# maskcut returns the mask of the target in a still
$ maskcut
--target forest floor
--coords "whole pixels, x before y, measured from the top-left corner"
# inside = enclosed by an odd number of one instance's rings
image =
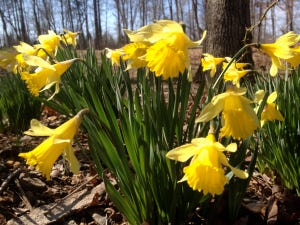
[[[126,220],[114,206],[105,192],[104,184],[95,171],[88,147],[86,134],[79,132],[78,137],[78,143],[74,145],[75,152],[81,164],[80,174],[74,175],[70,172],[65,162],[61,158],[57,161],[51,174],[51,180],[48,181],[33,169],[27,166],[22,158],[18,157],[18,153],[28,151],[40,144],[43,138],[20,135],[5,132],[0,134],[0,224],[24,224],[29,225],[33,224],[95,225],[104,225],[108,224],[123,225],[127,224]],[[243,201],[240,214],[234,225],[247,225],[273,224],[282,225],[300,225],[300,199],[294,192],[287,190],[281,186],[277,179],[273,179],[272,175],[266,173],[262,174],[256,170],[252,178]],[[41,118],[42,123],[50,127],[57,127],[68,118],[46,107]],[[200,206],[185,225],[207,224],[205,220],[199,216]],[[223,214],[216,219],[216,224],[221,225],[229,224]],[[200,60],[193,58],[192,62]]]

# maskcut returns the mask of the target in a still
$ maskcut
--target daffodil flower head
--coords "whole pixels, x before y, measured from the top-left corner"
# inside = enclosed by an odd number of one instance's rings
[[[48,54],[53,55],[51,54],[55,55],[57,51],[60,44],[61,36],[50,30],[49,29],[48,34],[39,35],[38,38],[39,41],[41,45],[39,46],[42,48],[46,51],[47,51]]]
[[[168,20],[160,20],[155,23],[145,26],[135,31],[125,30],[125,32],[129,38],[131,42],[137,43],[142,42],[148,42],[152,45],[147,49],[145,56],[141,59],[145,59],[150,70],[150,71],[155,72],[155,76],[163,76],[164,79],[175,77],[177,77],[181,72],[182,74],[187,67],[189,77],[191,77],[191,73],[190,62],[188,55],[188,48],[199,46],[205,37],[205,32],[201,40],[194,42],[189,39],[184,32],[182,26],[178,23],[174,21]]]
[[[54,67],[46,68],[38,67],[35,72],[36,73],[30,73],[26,71],[22,72],[21,73],[21,79],[25,80],[26,83],[29,90],[33,95],[38,96],[40,92],[49,89],[54,85],[55,85],[55,91],[54,93],[49,99],[53,98],[55,94],[59,93],[59,86],[61,79],[61,77],[65,71],[69,68],[76,59],[72,59],[70,60],[64,61],[56,63],[57,64],[51,65]]]
[[[223,65],[223,69],[227,69],[226,70],[224,74],[224,80],[225,82],[230,81],[239,88],[240,86],[240,79],[250,72],[252,71],[243,69],[244,67],[250,65],[247,63],[239,63],[235,62],[231,63],[229,67],[227,68],[228,63],[224,62]]]
[[[293,52],[294,56],[291,58],[285,60],[290,63],[295,70],[300,63],[300,46],[296,46],[296,47],[291,48]]]
[[[128,70],[132,68],[138,68],[145,67],[147,64],[143,56],[145,55],[148,48],[149,48],[150,44],[149,42],[136,42],[134,43],[130,43],[124,46],[123,49],[125,53],[122,59],[124,60],[128,60],[128,64],[126,70]]]
[[[112,65],[115,65],[120,66],[120,60],[125,54],[124,50],[122,48],[118,49],[114,49],[106,48],[105,47],[106,57],[111,60]]]
[[[12,72],[16,74],[17,72],[17,65],[18,63],[17,58],[16,58],[19,53],[14,50],[1,50],[0,53],[0,67],[8,71],[8,72]]]
[[[19,45],[13,46],[19,53],[24,53],[28,55],[37,55],[37,51],[39,50],[34,47],[24,42],[20,41]]]
[[[214,97],[210,103],[204,107],[199,116],[196,120],[196,122],[208,122],[222,112],[222,123],[223,125],[220,131],[220,135],[227,137],[231,136],[236,139],[246,138],[259,126],[259,122],[255,112],[251,105],[251,101],[242,95],[246,94],[246,90],[242,88],[238,88],[234,86],[228,86],[226,92],[218,95]]]
[[[216,72],[217,65],[218,65],[222,62],[223,62],[225,58],[216,58],[212,55],[208,53],[204,53],[203,56],[205,57],[201,58],[201,63],[204,71],[210,70],[210,77],[214,77],[214,76]]]
[[[63,34],[61,39],[64,44],[67,45],[73,45],[71,46],[76,47],[77,43],[77,39],[76,39],[79,33],[80,32],[74,32],[64,29],[62,30],[66,33]]]
[[[272,64],[270,70],[270,75],[272,76],[276,76],[278,72],[278,69],[283,69],[285,68],[280,60],[281,59],[286,60],[291,59],[295,55],[292,49],[293,46],[299,41],[300,37],[298,34],[296,34],[292,31],[289,32],[279,37],[274,43],[262,44],[259,45],[260,49],[266,53],[271,58]]]
[[[31,121],[31,127],[25,134],[36,136],[50,136],[41,143],[41,144],[31,151],[26,153],[20,153],[19,156],[25,159],[27,164],[34,167],[44,175],[48,181],[50,179],[50,175],[53,165],[59,156],[63,154],[64,158],[69,162],[71,171],[75,174],[79,172],[80,166],[79,162],[76,157],[73,150],[72,145],[72,141],[79,127],[84,115],[88,110],[87,109],[83,109],[75,116],[60,126],[55,129],[51,129],[45,126],[35,119]]]
[[[271,121],[276,120],[283,121],[284,119],[281,113],[278,109],[276,104],[274,103],[277,98],[277,93],[278,92],[274,91],[268,97],[265,105],[263,110],[261,114],[261,126],[263,126],[264,125],[266,121]],[[264,94],[264,90],[258,90],[255,94],[255,101],[258,102],[258,106],[254,109],[257,111],[259,107],[262,102]]]
[[[224,187],[229,181],[225,174],[223,166],[229,167],[237,177],[244,179],[248,177],[247,173],[239,169],[232,167],[229,163],[226,157],[223,153],[223,151],[235,152],[237,149],[236,143],[229,144],[227,147],[216,141],[213,134],[208,134],[206,138],[196,138],[191,141],[191,143],[183,145],[169,151],[166,156],[171,159],[181,162],[185,162],[191,158],[192,158],[189,165],[183,168],[184,176],[179,182],[187,181],[188,185],[194,190],[202,191],[205,195],[209,193],[213,195],[219,195],[223,193]]]

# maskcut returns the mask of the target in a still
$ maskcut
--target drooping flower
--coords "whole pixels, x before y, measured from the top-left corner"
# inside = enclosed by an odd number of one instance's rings
[[[49,99],[53,98],[55,94],[59,93],[59,86],[62,74],[78,59],[72,59],[65,61],[59,62],[53,65],[54,69],[37,67],[39,68],[33,73],[32,74],[26,71],[22,72],[21,73],[21,79],[25,80],[26,83],[28,88],[33,95],[38,96],[40,91],[43,91],[48,89],[55,85],[55,91],[54,93]]]
[[[283,121],[284,119],[281,113],[277,108],[276,104],[274,103],[277,98],[277,92],[275,91],[268,96],[266,103],[262,112],[261,113],[261,126],[263,126],[264,125],[266,121],[271,121],[276,120]],[[258,90],[255,94],[255,100],[258,104],[258,105],[255,109],[256,113],[258,111],[259,107],[261,104],[265,93],[264,90]]]
[[[212,119],[222,112],[222,122],[223,126],[220,131],[220,135],[225,137],[231,136],[236,139],[246,138],[259,126],[259,122],[255,112],[251,105],[251,101],[242,95],[246,94],[246,90],[242,88],[232,87],[228,87],[225,93],[220,94],[214,97],[210,103],[202,110],[199,116],[196,120],[196,122],[206,122]]]
[[[24,134],[35,136],[50,136],[41,143],[41,144],[31,151],[26,153],[20,153],[19,156],[25,158],[28,165],[33,166],[45,176],[48,181],[50,179],[50,175],[53,165],[60,155],[63,154],[63,157],[69,162],[71,171],[75,174],[79,172],[80,165],[74,153],[72,146],[72,141],[79,127],[84,115],[88,110],[87,109],[83,109],[75,116],[55,129],[51,129],[45,126],[35,119],[31,121],[31,128]]]
[[[225,147],[220,143],[216,142],[215,138],[213,134],[208,134],[206,138],[196,138],[191,141],[191,143],[180,146],[168,152],[166,156],[171,159],[181,162],[185,162],[191,158],[190,164],[183,168],[184,176],[179,182],[187,181],[188,185],[194,190],[202,191],[205,195],[209,193],[213,195],[219,195],[223,193],[225,184],[227,184],[229,180],[225,175],[225,172],[223,166],[229,167],[237,177],[244,179],[248,177],[247,173],[239,169],[232,167],[229,163],[226,157],[223,153],[223,151],[235,152],[237,149],[236,143],[232,143]]]
[[[224,78],[225,82],[227,81],[231,81],[232,83],[238,87],[240,87],[240,79],[250,72],[252,71],[250,70],[248,70],[242,69],[246,66],[250,64],[246,63],[240,63],[234,62],[230,64],[230,65],[227,69],[224,74]],[[224,62],[223,65],[223,70],[227,67],[228,63]]]
[[[61,39],[64,44],[67,45],[73,45],[71,46],[76,47],[77,43],[77,40],[76,39],[79,33],[80,32],[74,32],[64,29],[62,30],[66,33],[64,34],[63,34]]]
[[[224,61],[225,58],[215,58],[213,55],[206,53],[203,54],[204,57],[202,58],[201,59],[202,66],[204,71],[210,70],[210,77],[214,77],[215,73],[216,73],[216,69],[217,65]]]
[[[271,77],[272,76],[276,76],[278,72],[278,69],[283,69],[285,68],[281,61],[280,62],[281,59],[286,60],[290,59],[295,55],[293,52],[292,47],[299,41],[300,37],[298,34],[296,34],[292,31],[289,32],[279,37],[274,43],[264,44],[260,44],[259,47],[264,52],[271,57],[272,63],[270,70]]]
[[[155,72],[156,76],[163,76],[164,80],[170,77],[177,77],[179,73],[183,73],[185,69],[188,69],[188,74],[191,79],[191,74],[190,61],[188,55],[188,48],[199,46],[202,42],[205,36],[204,32],[202,39],[196,42],[191,41],[185,34],[181,25],[175,21],[167,20],[160,20],[155,23],[145,26],[135,31],[125,30],[125,32],[129,38],[131,42],[137,43],[142,42],[146,42],[152,44],[147,50],[145,56],[141,59],[145,59],[150,70],[150,71]]]

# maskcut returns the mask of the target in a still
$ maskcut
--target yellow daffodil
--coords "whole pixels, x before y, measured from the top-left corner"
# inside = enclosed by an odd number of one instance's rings
[[[113,50],[113,49],[106,48],[105,50],[106,52],[106,57],[111,60],[112,65],[115,65],[120,66],[120,59],[123,57],[125,53],[123,49],[122,48]]]
[[[76,47],[77,43],[77,40],[76,39],[79,33],[80,32],[72,32],[68,30],[64,29],[62,30],[66,33],[64,34],[63,34],[61,39],[64,44],[69,45],[73,45],[71,46]]]
[[[16,57],[19,53],[14,50],[9,49],[11,50],[6,50],[0,51],[0,67],[8,71],[9,72],[17,73],[17,68],[16,70],[17,64],[18,62]]]
[[[281,59],[286,60],[290,59],[295,55],[293,52],[292,48],[299,40],[299,35],[294,33],[295,32],[291,31],[279,37],[274,43],[264,44],[260,44],[259,46],[261,50],[271,57],[272,63],[270,70],[271,77],[272,76],[276,76],[278,72],[278,69],[283,69],[285,68],[280,60]]]
[[[265,105],[263,110],[261,114],[261,126],[263,126],[264,125],[266,121],[271,121],[276,120],[283,121],[284,119],[281,113],[277,108],[276,104],[274,103],[277,98],[277,93],[278,92],[274,91],[268,97]],[[255,109],[256,113],[262,101],[265,93],[264,90],[260,90],[255,93],[255,101],[259,102],[258,103],[258,105]]]
[[[55,55],[60,44],[60,40],[61,40],[60,36],[56,34],[56,33],[50,30],[49,29],[48,34],[39,35],[38,38],[39,41],[41,45],[40,44],[40,48],[43,48],[47,53],[51,55]]]
[[[133,68],[139,68],[144,67],[148,64],[147,63],[143,57],[146,53],[147,50],[150,45],[150,43],[146,42],[138,42],[134,43],[130,43],[124,46],[123,49],[125,53],[122,59],[127,60],[128,60],[127,70]]]
[[[225,147],[220,143],[216,142],[215,138],[213,134],[208,134],[206,138],[196,138],[191,141],[191,143],[180,146],[168,152],[166,155],[169,158],[181,162],[185,162],[191,158],[190,164],[183,168],[184,176],[179,182],[187,181],[188,185],[194,190],[202,191],[205,195],[209,193],[213,195],[219,195],[223,193],[225,184],[227,184],[229,180],[225,175],[225,170],[224,172],[223,166],[229,167],[237,177],[244,179],[248,177],[247,173],[239,169],[232,167],[229,163],[226,157],[223,153],[223,151],[235,152],[237,149],[236,143],[232,143]]]
[[[231,81],[232,83],[238,87],[240,87],[240,79],[246,75],[248,73],[252,71],[250,70],[244,70],[243,68],[248,65],[250,64],[246,63],[239,63],[233,62],[227,69],[224,74],[224,78],[225,82],[227,81]],[[223,69],[225,69],[227,67],[228,63],[223,62]]]
[[[19,53],[24,53],[28,55],[37,55],[38,49],[37,49],[34,47],[24,42],[20,41],[19,45],[13,46]]]
[[[285,60],[290,63],[293,67],[295,70],[300,63],[300,46],[297,46],[293,48],[292,49],[294,56],[291,58]]]
[[[21,79],[25,80],[26,83],[28,88],[33,95],[38,96],[40,91],[43,91],[48,89],[55,85],[55,91],[54,93],[49,99],[53,98],[55,94],[59,93],[59,86],[62,74],[69,68],[76,59],[72,59],[66,61],[55,63],[57,64],[52,65],[54,69],[46,68],[42,68],[40,67],[33,73],[32,74],[26,71],[22,72],[21,73]]]
[[[157,76],[163,76],[164,79],[172,78],[180,76],[179,75],[179,73],[184,73],[185,69],[189,66],[190,62],[187,54],[188,54],[187,50],[185,51],[177,51],[168,45],[167,41],[165,40],[161,40],[154,45],[150,47],[147,51],[146,58],[148,68],[149,67],[150,71],[155,72],[156,77]]]
[[[40,44],[39,44],[32,46],[24,42],[20,42],[20,44],[15,46],[13,46],[17,51],[23,55],[27,55],[41,57],[39,58],[46,59],[47,55],[45,51],[41,49],[44,47]]]
[[[69,162],[71,171],[75,174],[79,172],[80,165],[74,153],[72,146],[72,141],[79,127],[84,115],[88,110],[87,109],[83,109],[75,116],[60,126],[55,129],[51,129],[45,126],[36,120],[31,120],[31,127],[25,134],[36,136],[50,136],[41,143],[41,144],[31,151],[26,153],[20,153],[19,156],[25,158],[28,165],[33,166],[45,176],[48,181],[50,179],[50,175],[53,165],[60,155],[63,154],[63,157]]]
[[[189,76],[191,79],[191,72],[190,61],[188,55],[188,48],[199,46],[202,42],[205,36],[205,32],[201,40],[194,42],[189,39],[185,34],[181,25],[175,21],[167,20],[160,20],[155,23],[145,26],[135,31],[125,30],[125,32],[129,38],[131,42],[137,43],[142,42],[147,42],[152,45],[147,49],[145,56],[141,58],[146,61],[150,71],[155,72],[156,76],[163,76],[164,80],[170,77],[177,77],[181,72],[182,74],[187,67]]]
[[[206,53],[203,54],[204,57],[202,58],[201,59],[202,66],[204,71],[210,70],[210,77],[214,77],[215,73],[216,73],[216,69],[217,65],[224,61],[224,58],[215,58],[213,55]]]
[[[236,139],[246,138],[259,126],[259,122],[255,112],[251,105],[251,101],[242,95],[246,94],[246,90],[241,88],[233,87],[228,87],[225,93],[220,94],[214,97],[210,103],[202,110],[199,116],[196,120],[196,122],[206,122],[212,119],[222,112],[222,119],[223,126],[220,131],[220,136],[231,136]]]

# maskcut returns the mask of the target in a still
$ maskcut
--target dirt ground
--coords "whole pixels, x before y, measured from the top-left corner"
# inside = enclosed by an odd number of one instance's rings
[[[78,136],[78,144],[74,143],[75,152],[81,164],[80,174],[74,176],[69,170],[66,163],[61,158],[57,161],[51,174],[51,180],[48,181],[33,169],[26,166],[24,160],[18,156],[18,153],[31,150],[41,142],[43,138],[30,137],[25,135],[17,135],[9,133],[0,133],[0,225],[5,224],[51,224],[82,225],[103,225],[110,224],[123,225],[127,224],[125,219],[122,215],[114,206],[105,192],[104,184],[95,171],[88,147],[86,135],[80,132]],[[275,180],[269,174],[261,174],[256,171],[252,178],[243,202],[240,216],[234,224],[239,225],[247,224],[252,225],[266,224],[289,225],[300,224],[300,198],[295,193],[285,189]],[[42,122],[49,127],[56,127],[67,119],[67,118],[49,109],[43,111]],[[197,208],[191,220],[187,221],[186,225],[201,224],[206,224],[205,220],[197,215],[201,208]],[[193,72],[197,70],[198,61],[200,57],[197,51],[190,58],[193,65]],[[230,224],[221,217],[217,220],[216,224],[221,225]]]

